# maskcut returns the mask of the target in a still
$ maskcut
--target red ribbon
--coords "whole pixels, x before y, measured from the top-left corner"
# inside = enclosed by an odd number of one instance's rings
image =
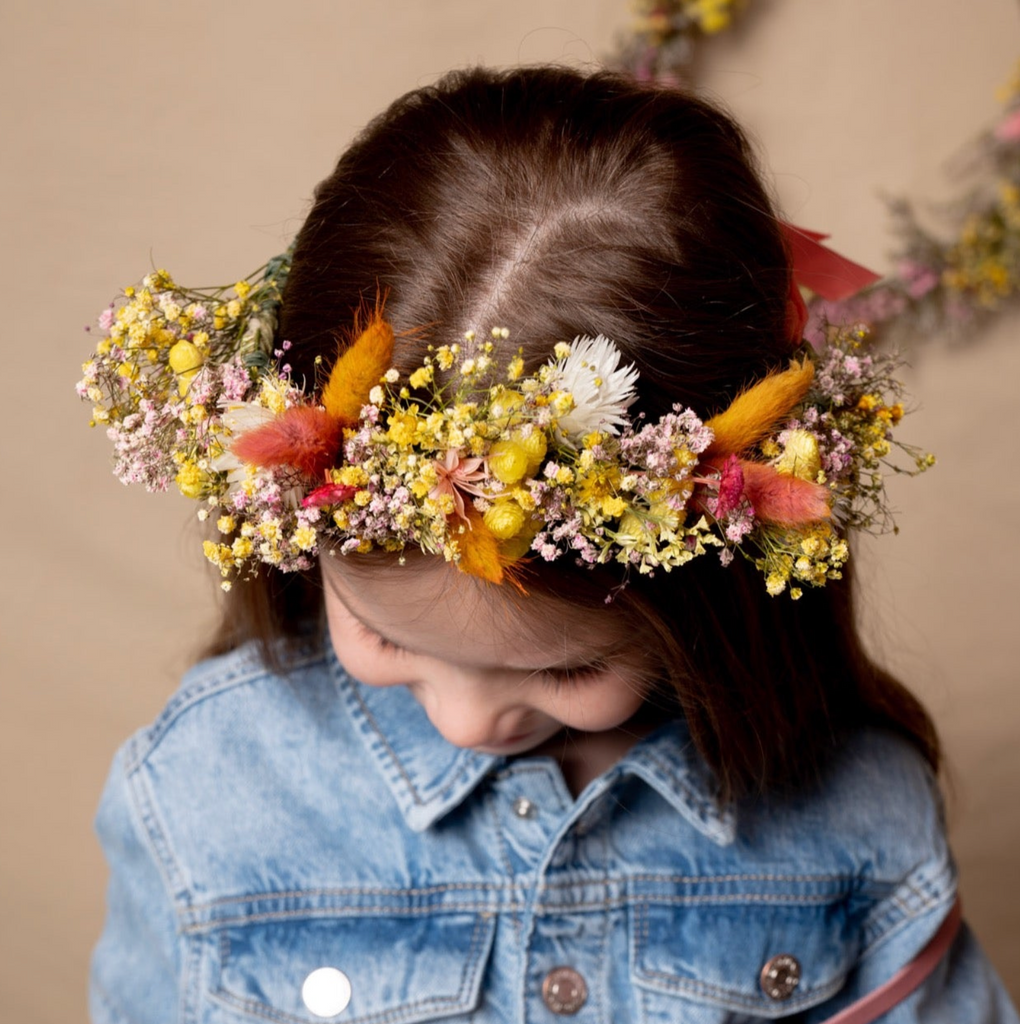
[[[879,280],[881,276],[837,253],[821,243],[828,235],[793,225],[787,222],[779,222],[791,256],[792,274],[787,313],[787,332],[790,339],[798,342],[802,337],[809,314],[800,292],[801,285],[825,299],[836,302],[846,299]]]
[[[821,243],[828,235],[782,222],[781,227],[790,251],[794,277],[798,285],[806,287],[827,300],[838,301],[845,299],[879,280],[881,276],[835,252]]]

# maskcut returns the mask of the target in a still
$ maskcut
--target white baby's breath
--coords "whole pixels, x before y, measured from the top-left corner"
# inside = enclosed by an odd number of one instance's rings
[[[612,340],[600,334],[595,339],[585,336],[576,338],[570,347],[570,354],[555,363],[554,378],[556,386],[572,395],[574,407],[558,420],[559,429],[567,440],[574,442],[596,429],[616,435],[619,427],[627,422],[626,411],[636,398],[635,386],[639,376],[637,369],[632,365],[620,366],[621,353]]]

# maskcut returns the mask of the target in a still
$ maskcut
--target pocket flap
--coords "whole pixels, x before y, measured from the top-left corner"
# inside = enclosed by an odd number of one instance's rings
[[[855,943],[846,933],[846,917],[839,905],[748,904],[744,903],[640,903],[633,909],[631,973],[635,984],[647,990],[767,1018],[783,1017],[827,1000],[842,987],[855,959]]]
[[[475,1009],[496,923],[494,916],[475,914],[433,914],[417,916],[342,916],[251,922],[225,929],[219,936],[219,973],[212,997],[244,1015],[292,1024],[320,1024],[324,1020],[355,1024],[400,1020],[401,1024],[436,1020]],[[347,1004],[329,1016],[330,999],[306,1003],[302,990],[308,975],[323,968],[332,968],[325,980],[336,988],[334,1005]]]

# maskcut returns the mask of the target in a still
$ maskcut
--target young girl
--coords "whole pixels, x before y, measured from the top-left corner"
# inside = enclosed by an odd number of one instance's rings
[[[801,346],[804,316],[789,257],[805,240],[779,221],[740,130],[723,114],[696,98],[607,75],[546,68],[457,73],[401,99],[366,129],[324,183],[292,250],[228,294],[185,292],[160,270],[100,319],[107,332],[80,386],[116,443],[118,473],[156,489],[175,482],[215,530],[205,548],[230,590],[220,634],[160,717],[119,752],[97,820],[112,870],[108,920],[92,964],[92,1011],[95,1022],[541,1022],[566,1014],[587,1022],[889,1021],[1018,1021],[1001,985],[960,918],[936,785],[939,743],[922,705],[866,656],[854,627],[847,531],[884,523],[880,471],[901,413],[889,358],[868,354],[852,331],[818,354]]]

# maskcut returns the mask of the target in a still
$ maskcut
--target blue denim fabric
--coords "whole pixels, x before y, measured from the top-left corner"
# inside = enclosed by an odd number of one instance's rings
[[[286,680],[268,673],[248,650],[202,664],[190,673],[159,719],[128,742],[116,758],[98,815],[98,829],[111,869],[107,924],[92,960],[91,1010],[95,1023],[308,1024],[327,1019],[353,1024],[406,1024],[435,1020],[530,1024],[559,1019],[542,1000],[543,980],[552,968],[569,965],[585,980],[588,998],[572,1020],[604,1024],[727,1024],[789,1017],[816,1024],[886,980],[925,946],[955,899],[956,884],[935,787],[927,768],[905,743],[883,734],[863,734],[844,751],[821,790],[792,800],[748,804],[721,812],[712,801],[710,779],[681,722],[663,725],[574,800],[553,760],[531,756],[508,760],[451,747],[439,736],[405,688],[371,689],[347,677],[330,650],[309,655]],[[989,963],[965,928],[928,983],[883,1019],[886,1023],[1018,1021]],[[334,1018],[315,1017],[301,999],[304,978],[320,967],[336,967],[351,981],[350,1005]],[[802,979],[787,999],[770,999],[758,982],[763,965],[780,952],[797,958]]]

